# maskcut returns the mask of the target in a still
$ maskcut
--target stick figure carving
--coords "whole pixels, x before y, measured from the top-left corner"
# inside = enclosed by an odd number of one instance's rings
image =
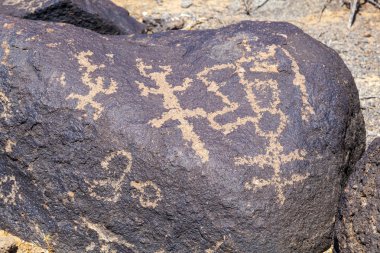
[[[84,95],[79,94],[75,93],[71,93],[66,99],[76,99],[78,102],[76,109],[81,110],[86,110],[87,105],[94,109],[93,115],[93,119],[96,120],[100,117],[104,109],[103,105],[95,100],[95,97],[100,94],[110,95],[116,92],[118,85],[111,77],[108,87],[105,87],[104,77],[101,76],[93,77],[92,76],[96,70],[105,68],[104,64],[99,65],[91,63],[89,57],[93,55],[93,52],[89,51],[85,52],[81,52],[75,56],[80,66],[80,70],[84,72],[81,78],[83,84],[87,86],[89,90],[88,94]]]

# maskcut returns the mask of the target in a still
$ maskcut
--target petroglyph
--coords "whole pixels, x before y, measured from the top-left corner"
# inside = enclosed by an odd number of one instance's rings
[[[58,47],[61,43],[47,43],[46,46],[50,48],[54,48]]]
[[[216,242],[215,245],[205,251],[205,253],[216,253],[223,244],[225,241],[225,237],[223,237],[223,239],[219,241]]]
[[[9,119],[10,115],[10,101],[6,95],[2,92],[0,90],[0,119]]]
[[[18,193],[19,191],[19,187],[16,180],[14,176],[5,176],[1,178],[0,179],[0,199],[3,203],[12,205],[16,205],[16,199],[19,198],[20,200],[20,196]]]
[[[285,114],[279,107],[281,101],[279,96],[280,90],[276,80],[267,80],[266,82],[258,80],[249,81],[246,77],[246,73],[241,64],[248,63],[254,59],[250,57],[242,57],[237,63],[240,83],[244,88],[246,93],[246,97],[250,104],[252,109],[257,115],[249,120],[255,127],[255,131],[257,135],[266,138],[268,143],[265,154],[251,157],[237,157],[234,164],[238,166],[244,165],[251,166],[257,165],[263,169],[267,166],[273,168],[274,172],[273,176],[269,180],[259,179],[255,177],[249,182],[245,183],[245,188],[249,190],[256,190],[268,186],[273,186],[276,191],[278,200],[281,205],[285,202],[284,188],[304,180],[309,176],[309,172],[303,175],[299,174],[292,174],[290,179],[285,179],[281,177],[281,166],[287,163],[298,160],[304,160],[304,156],[306,155],[306,151],[297,149],[287,154],[284,154],[284,148],[279,139],[287,124],[288,118]],[[272,100],[270,106],[266,107],[260,106],[252,88],[260,89],[269,88],[272,92]],[[278,126],[275,130],[267,131],[261,128],[260,122],[264,115],[276,116],[279,120]],[[292,58],[292,67],[295,72],[295,77],[293,84],[300,88],[301,93],[306,93],[305,78],[299,71],[298,66]],[[247,40],[243,40],[243,45],[245,48],[245,52],[252,52]],[[267,56],[274,56],[274,52],[273,47],[270,47]],[[309,113],[313,112],[309,104],[303,105],[310,107],[307,111]],[[309,114],[305,114],[304,120],[306,120]],[[260,57],[265,60],[265,54]],[[303,94],[307,100],[307,94]],[[288,57],[291,55],[286,53]]]
[[[283,52],[290,58],[291,62],[292,69],[295,75],[293,82],[294,85],[299,87],[301,93],[302,105],[302,118],[304,121],[308,121],[311,116],[315,114],[313,107],[312,107],[308,101],[308,96],[306,88],[306,82],[305,78],[300,72],[299,66],[298,65],[296,61],[286,49],[283,49]]]
[[[80,223],[89,229],[93,230],[97,233],[99,242],[102,243],[100,252],[109,253],[114,252],[112,251],[111,250],[111,244],[114,243],[125,247],[129,249],[133,252],[139,252],[135,249],[135,245],[126,241],[123,237],[113,233],[113,232],[105,228],[104,226],[97,224],[91,222],[85,218],[82,218]]]
[[[28,42],[33,41],[40,41],[40,35],[34,35],[34,36],[26,38],[27,43]]]
[[[10,66],[8,62],[8,59],[10,55],[10,46],[8,42],[7,41],[3,41],[1,45],[2,52],[3,56],[2,54],[1,64],[7,67],[11,67]]]
[[[141,205],[142,206],[146,208],[156,208],[158,204],[159,201],[161,201],[162,197],[161,191],[156,184],[150,181],[142,182],[132,181],[130,185],[138,191],[132,192],[132,197],[134,198],[138,198]]]
[[[7,140],[5,146],[4,151],[7,153],[12,153],[13,151],[14,146],[15,148],[16,142],[12,140],[11,140]]]
[[[123,158],[127,160],[127,162],[122,169],[122,174],[115,179],[109,178],[98,180],[94,180],[90,182],[87,180],[84,181],[89,185],[89,195],[99,200],[112,202],[116,202],[121,198],[122,185],[124,182],[128,173],[131,171],[132,165],[132,157],[131,153],[124,150],[114,152],[109,155],[101,162],[101,166],[105,172],[114,173],[110,171],[110,164],[112,160],[118,158]],[[96,189],[101,189],[104,187],[112,187],[113,191],[111,196],[102,196],[97,193]]]
[[[193,125],[188,120],[188,118],[206,117],[207,113],[202,108],[198,108],[191,110],[182,108],[176,93],[187,90],[190,86],[193,80],[189,78],[185,78],[182,85],[174,86],[168,83],[167,76],[171,74],[172,70],[170,66],[158,66],[163,71],[157,72],[153,72],[147,73],[147,69],[149,71],[153,69],[151,65],[146,65],[141,59],[137,59],[137,67],[141,75],[154,81],[157,88],[152,88],[145,86],[142,82],[136,81],[141,91],[141,96],[148,96],[149,94],[160,95],[163,97],[163,105],[166,110],[160,118],[154,119],[149,122],[153,127],[159,128],[168,121],[176,121],[180,124],[176,125],[181,131],[183,139],[191,144],[192,148],[201,159],[203,163],[209,161],[209,152],[205,147],[205,145],[197,134],[195,133]]]
[[[164,123],[170,120],[179,122],[178,127],[181,131],[184,140],[190,142],[194,151],[202,158],[202,162],[207,162],[209,158],[209,151],[205,148],[205,144],[198,134],[194,132],[194,126],[186,119],[193,118],[204,118],[208,120],[210,127],[227,135],[248,123],[252,123],[258,136],[265,138],[268,144],[264,155],[236,157],[235,162],[236,166],[259,166],[260,168],[269,167],[273,168],[274,172],[273,176],[267,180],[254,178],[245,184],[245,189],[256,190],[268,186],[274,186],[280,204],[284,203],[285,199],[284,188],[306,179],[310,174],[292,174],[290,179],[282,178],[281,173],[281,168],[284,164],[298,160],[304,160],[307,151],[297,149],[285,154],[284,149],[279,139],[288,124],[288,117],[281,109],[280,89],[278,82],[275,78],[264,80],[249,78],[248,73],[279,73],[276,54],[282,52],[291,61],[291,68],[294,73],[293,84],[299,90],[302,103],[301,117],[303,121],[308,121],[315,112],[308,101],[305,78],[301,73],[298,65],[294,58],[286,49],[276,45],[269,45],[263,50],[254,53],[248,39],[244,39],[241,43],[244,52],[242,56],[233,63],[220,64],[205,68],[195,75],[206,87],[208,92],[220,98],[224,106],[219,110],[208,112],[199,107],[191,110],[182,108],[176,92],[186,91],[192,84],[194,79],[185,78],[181,86],[173,86],[167,81],[167,77],[173,74],[171,66],[157,66],[161,71],[154,71],[152,65],[146,65],[141,59],[137,59],[137,67],[141,75],[152,80],[157,88],[151,88],[136,80],[142,96],[159,95],[163,96],[163,105],[166,110],[160,118],[152,120],[148,123],[157,128],[161,127]],[[228,96],[222,93],[220,89],[226,83],[218,83],[212,79],[213,72],[232,69],[239,79],[239,84],[243,87],[246,99],[250,106],[253,114],[243,117],[237,117],[236,121],[219,124],[215,118],[235,111],[240,107],[239,103],[230,100]],[[260,101],[254,91],[264,93],[271,93],[271,98],[264,107]],[[277,121],[277,125],[272,129],[264,129],[261,123],[271,117]]]
[[[59,78],[59,81],[62,86],[65,87],[67,85],[66,78],[66,74],[64,73],[63,72]]]
[[[84,85],[88,87],[89,91],[87,95],[81,95],[76,93],[72,93],[65,99],[74,99],[78,100],[78,105],[77,103],[76,109],[81,110],[86,110],[86,106],[91,106],[94,110],[93,115],[93,119],[96,120],[100,117],[104,109],[103,105],[100,103],[95,101],[95,97],[100,94],[109,95],[116,92],[118,84],[111,77],[108,87],[105,87],[104,79],[102,76],[92,77],[95,71],[105,68],[104,64],[97,65],[92,63],[89,58],[93,55],[93,52],[89,51],[85,52],[81,52],[74,56],[77,60],[80,67],[80,71],[83,71],[82,77],[81,79]]]
[[[3,28],[8,30],[13,29],[14,25],[14,23],[5,23],[3,26]]]

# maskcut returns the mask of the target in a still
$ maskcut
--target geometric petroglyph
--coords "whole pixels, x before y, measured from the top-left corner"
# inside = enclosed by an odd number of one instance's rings
[[[102,112],[105,109],[101,103],[95,101],[95,97],[99,94],[109,95],[116,92],[118,84],[111,78],[108,87],[105,87],[104,79],[102,76],[92,77],[93,74],[96,70],[105,68],[105,64],[98,65],[91,63],[89,57],[93,56],[93,52],[89,51],[85,52],[81,52],[75,56],[80,67],[79,71],[83,71],[81,79],[84,85],[88,87],[89,91],[87,95],[83,95],[75,93],[71,93],[66,99],[74,99],[78,100],[78,105],[77,103],[76,109],[81,110],[86,110],[87,105],[94,109],[93,115],[93,119],[96,120],[100,117]]]
[[[161,191],[156,184],[150,181],[142,182],[132,181],[130,185],[134,188],[137,189],[131,193],[133,198],[138,198],[140,203],[142,207],[149,208],[156,208],[158,204],[158,203],[162,198]]]
[[[96,232],[98,236],[99,243],[102,242],[101,248],[97,250],[97,252],[108,253],[118,252],[111,249],[113,243],[123,246],[127,248],[132,252],[139,252],[135,249],[135,245],[132,244],[127,241],[121,236],[114,233],[102,225],[96,224],[91,222],[85,218],[81,218],[80,224]],[[87,250],[92,250],[95,246],[88,245]]]
[[[235,158],[235,165],[239,166],[244,165],[251,166],[255,165],[263,169],[270,166],[274,172],[271,178],[267,180],[255,178],[245,184],[245,188],[249,190],[256,190],[265,187],[270,186],[274,187],[280,204],[284,204],[285,200],[284,187],[291,186],[295,183],[305,180],[309,176],[309,172],[303,175],[299,174],[292,174],[290,179],[283,178],[281,175],[281,166],[287,163],[298,160],[304,160],[304,156],[306,155],[306,151],[297,149],[287,154],[284,153],[284,148],[280,142],[280,138],[288,122],[288,117],[280,108],[281,101],[279,96],[280,92],[279,86],[277,81],[272,79],[266,81],[256,80],[249,80],[246,76],[246,72],[242,65],[247,63],[251,63],[255,59],[244,56],[237,61],[237,73],[246,93],[246,97],[250,104],[253,111],[256,112],[256,116],[248,120],[254,125],[256,134],[266,139],[268,143],[266,149],[265,154],[261,155],[239,157]],[[290,58],[292,69],[296,75],[292,83],[299,88],[303,104],[302,119],[307,121],[314,112],[307,100],[306,86],[304,76],[299,72],[299,68],[295,60],[283,47],[282,51]],[[258,101],[252,88],[259,89],[271,89],[272,95],[272,100],[269,106],[263,107]],[[265,114],[278,118],[279,122],[276,128],[269,131],[262,129],[260,123]],[[261,60],[275,55],[275,48],[270,46],[267,53],[260,56]],[[244,40],[242,44],[245,48],[245,52],[251,52],[251,48],[247,40]],[[263,70],[257,70],[257,68],[251,68],[250,71],[256,71],[260,72]],[[272,68],[271,71],[278,71]]]
[[[132,154],[124,150],[113,152],[106,157],[101,163],[102,168],[109,176],[104,179],[94,180],[90,181],[86,179],[84,180],[88,187],[89,195],[98,200],[106,201],[115,203],[119,201],[121,197],[123,185],[127,179],[127,175],[131,172],[133,160]],[[133,181],[129,184],[134,188],[131,194],[133,198],[138,198],[141,206],[145,208],[156,208],[158,204],[162,199],[161,189],[152,181],[141,182],[137,181]],[[113,162],[118,162],[118,166],[121,166],[121,175],[116,175],[114,171],[110,167]],[[111,192],[108,190],[111,189]]]
[[[131,171],[132,165],[132,157],[131,153],[124,150],[113,152],[109,155],[101,162],[101,166],[106,173],[113,174],[114,172],[110,170],[110,165],[113,160],[118,158],[122,158],[123,160],[127,160],[127,164],[123,164],[122,173],[119,177],[119,175],[115,178],[109,178],[98,180],[94,180],[90,182],[87,180],[85,180],[89,187],[89,192],[90,196],[100,200],[112,202],[117,202],[121,196],[122,186],[126,178],[127,174]],[[113,189],[112,195],[108,196],[102,196],[97,193],[98,192],[105,188],[103,187],[109,187]]]
[[[184,140],[191,143],[191,147],[204,162],[209,161],[209,151],[205,148],[205,144],[198,134],[194,131],[194,127],[187,119],[192,118],[203,118],[207,120],[210,127],[226,135],[249,123],[253,124],[256,135],[265,138],[268,143],[265,154],[249,157],[236,157],[235,166],[248,166],[271,167],[274,171],[273,176],[267,180],[254,178],[245,184],[245,189],[256,190],[268,186],[274,186],[280,204],[284,203],[285,199],[284,188],[306,179],[310,174],[293,174],[290,179],[281,178],[281,166],[287,163],[298,160],[304,160],[307,151],[297,149],[285,155],[284,148],[280,141],[280,137],[288,124],[288,117],[281,109],[280,90],[278,81],[274,79],[261,80],[248,77],[248,73],[279,73],[277,65],[273,61],[277,52],[281,52],[291,61],[291,68],[294,73],[293,85],[298,88],[301,98],[301,117],[303,121],[308,122],[314,111],[308,100],[305,77],[301,74],[297,62],[286,49],[276,45],[268,45],[264,51],[253,53],[248,40],[243,38],[241,44],[244,50],[243,55],[233,63],[218,64],[204,69],[196,74],[196,78],[204,84],[208,92],[220,98],[224,105],[222,109],[208,113],[203,108],[187,109],[182,108],[176,92],[184,91],[191,87],[195,79],[185,78],[181,86],[172,86],[167,80],[168,75],[173,74],[171,66],[159,66],[160,71],[153,71],[153,67],[144,63],[141,59],[137,59],[137,68],[142,76],[151,79],[155,84],[156,88],[151,88],[136,80],[142,96],[155,95],[162,95],[163,105],[166,110],[160,118],[154,119],[149,122],[153,127],[159,128],[166,122],[170,120],[178,122],[177,126],[181,131]],[[229,97],[219,90],[225,83],[219,84],[211,78],[213,73],[221,70],[232,70],[239,78],[239,83],[244,90],[246,100],[250,105],[252,112],[251,116],[239,117],[234,121],[222,124],[218,123],[216,118],[222,115],[236,111],[240,107],[239,103],[231,101]],[[254,91],[263,93],[267,92],[271,93],[271,98],[268,104],[263,105],[258,99]],[[277,126],[272,129],[263,129],[261,123],[268,118],[275,118],[278,122]]]
[[[16,197],[20,198],[20,195],[16,195],[18,194],[19,188],[16,180],[14,176],[5,176],[2,178],[0,178],[0,201],[5,203],[6,204],[16,205]]]

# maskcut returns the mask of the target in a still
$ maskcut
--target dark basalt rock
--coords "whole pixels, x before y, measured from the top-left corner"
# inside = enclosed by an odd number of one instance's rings
[[[336,228],[338,252],[345,253],[373,253],[380,252],[380,138],[376,138],[370,145],[368,149],[364,154],[360,161],[355,165],[355,170],[350,177],[343,194]]]
[[[130,17],[128,11],[122,8],[117,6],[109,0],[0,0],[0,14],[18,17],[28,19],[67,23],[92,30],[102,34],[108,34],[112,35],[140,33],[144,31],[144,25],[137,22],[134,18]]]
[[[0,183],[0,227],[30,242],[37,242],[58,252],[201,252],[321,252],[329,247],[342,183],[350,165],[357,161],[365,145],[364,125],[359,106],[358,93],[350,72],[335,52],[288,23],[246,22],[216,30],[168,32],[154,35],[104,36],[72,26],[1,17],[0,85],[2,108],[0,123]]]

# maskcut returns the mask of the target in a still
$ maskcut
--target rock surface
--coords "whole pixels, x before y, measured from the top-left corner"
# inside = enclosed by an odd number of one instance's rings
[[[67,23],[93,30],[99,33],[106,34],[127,34],[140,33],[144,30],[144,26],[136,21],[134,18],[130,17],[128,11],[122,8],[117,6],[109,0],[0,0],[0,14],[36,20],[41,20]]]
[[[341,189],[341,182],[349,171],[349,166],[358,160],[365,145],[364,128],[356,87],[349,71],[335,52],[288,23],[246,22],[217,30],[195,31],[178,31],[152,35],[118,36],[104,36],[72,26],[0,17],[0,60],[0,96],[2,107],[0,118],[0,183],[0,227],[28,241],[39,241],[42,246],[47,235],[55,252],[253,252],[321,252],[330,246],[335,213]]]
[[[343,194],[342,199],[336,233],[339,244],[339,249],[341,253],[373,253],[380,252],[380,137],[372,142],[362,158],[356,165],[355,170],[350,177]]]

